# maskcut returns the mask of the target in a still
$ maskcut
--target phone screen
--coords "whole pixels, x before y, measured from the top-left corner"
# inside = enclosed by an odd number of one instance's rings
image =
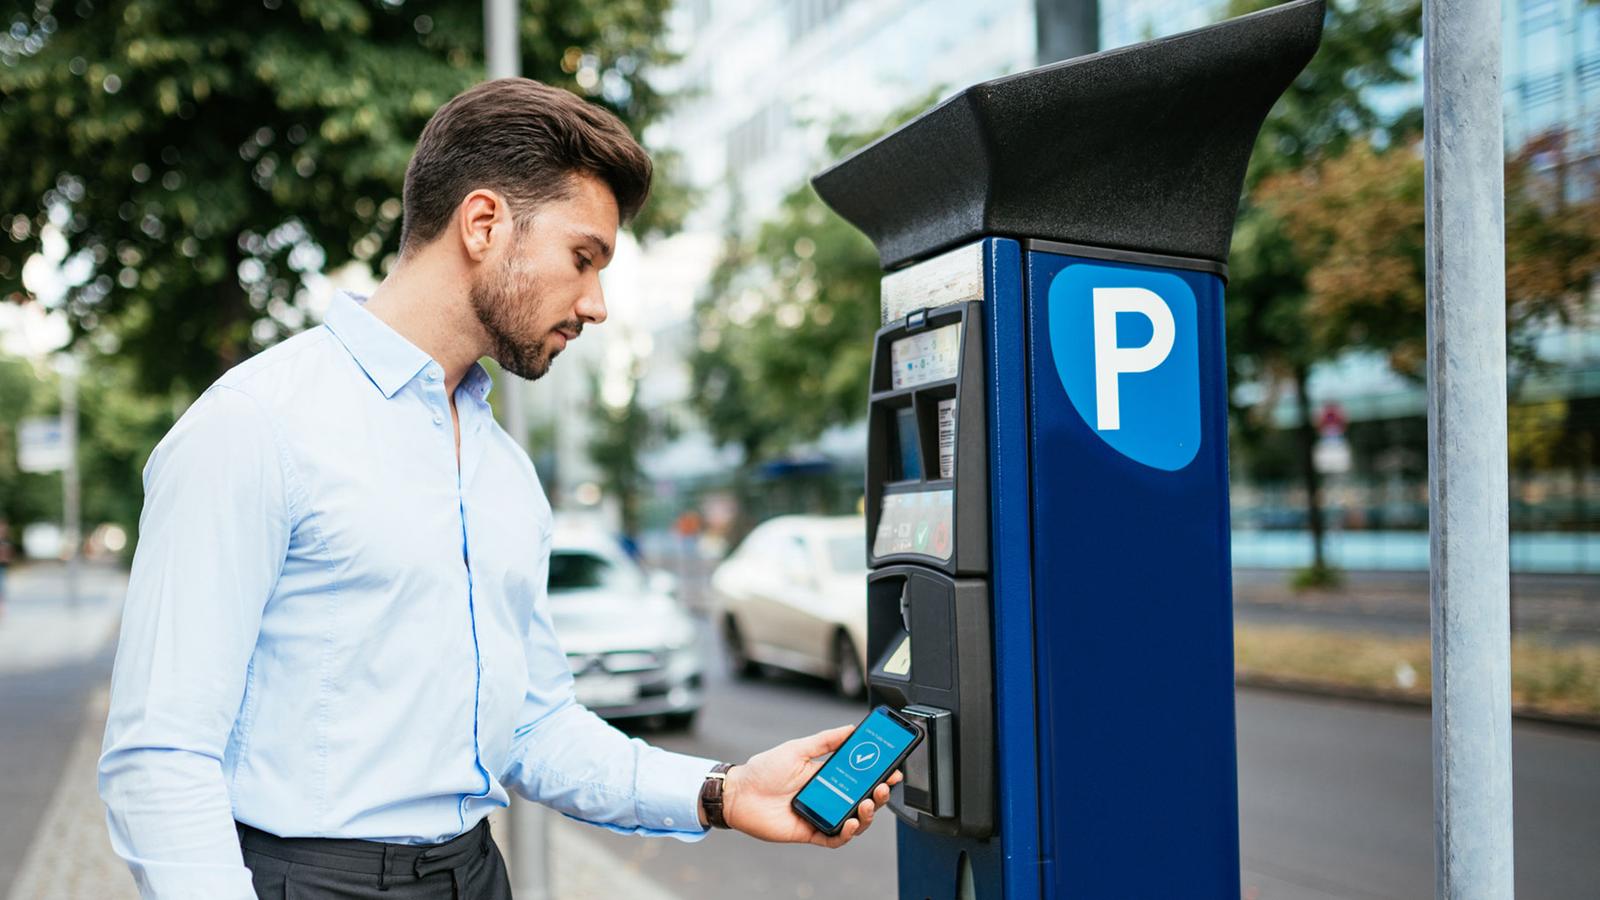
[[[891,769],[918,737],[918,733],[892,718],[881,709],[875,709],[796,796],[797,800],[834,827],[840,825]]]

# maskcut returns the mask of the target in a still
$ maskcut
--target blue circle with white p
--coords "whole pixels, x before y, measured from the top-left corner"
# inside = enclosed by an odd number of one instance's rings
[[[1098,437],[1121,454],[1152,468],[1175,472],[1191,463],[1200,449],[1201,436],[1197,315],[1195,293],[1183,279],[1169,272],[1133,266],[1074,263],[1061,270],[1050,284],[1047,298],[1050,346],[1058,375],[1075,410]]]

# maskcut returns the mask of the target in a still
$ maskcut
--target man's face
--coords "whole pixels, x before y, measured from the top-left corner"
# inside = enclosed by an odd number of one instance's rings
[[[599,179],[586,175],[574,175],[571,196],[543,204],[517,229],[510,245],[483,266],[470,287],[469,299],[491,343],[490,355],[506,370],[525,379],[537,379],[547,372],[552,359],[589,324],[598,324],[607,318],[598,271],[610,262],[619,222],[618,208],[611,190]]]

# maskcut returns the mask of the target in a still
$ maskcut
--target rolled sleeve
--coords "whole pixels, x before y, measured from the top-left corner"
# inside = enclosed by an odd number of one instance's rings
[[[99,792],[106,806],[112,847],[128,863],[143,897],[254,899],[250,873],[243,863],[222,762],[240,706],[263,612],[286,558],[292,516],[280,448],[265,417],[253,400],[228,387],[213,386],[184,416],[153,453],[145,471],[146,497],[123,615],[99,775]]]
[[[575,701],[573,676],[554,633],[544,589],[540,586],[524,649],[528,668],[528,681],[506,771],[500,773],[500,781],[526,798],[548,806],[572,818],[622,833],[697,841],[708,833],[699,823],[698,794],[715,761],[667,751],[630,738]],[[542,569],[532,583],[545,585],[551,541],[546,534],[539,553]]]

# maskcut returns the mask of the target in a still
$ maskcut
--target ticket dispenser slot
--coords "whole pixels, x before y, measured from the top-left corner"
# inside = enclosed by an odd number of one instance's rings
[[[956,578],[922,566],[902,565],[883,568],[868,575],[868,655],[874,662],[868,674],[872,704],[884,703],[907,714],[926,734],[918,757],[906,766],[907,781],[891,795],[890,808],[911,826],[933,833],[982,838],[993,834],[995,781],[989,592],[983,579]]]

